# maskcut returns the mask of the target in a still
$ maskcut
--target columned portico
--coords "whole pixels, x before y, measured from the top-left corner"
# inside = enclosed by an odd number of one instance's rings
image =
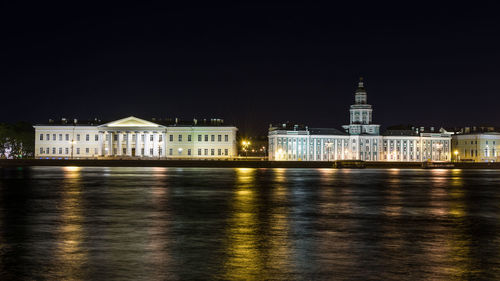
[[[159,137],[161,133],[162,135],[163,146],[165,143],[165,137],[166,127],[161,125],[137,118],[133,117],[129,117],[120,120],[102,125],[100,125],[99,138],[99,149],[100,155],[105,155],[108,157],[120,156],[121,157],[144,157],[159,156],[159,148],[160,144]],[[105,150],[102,144],[104,137],[106,137],[107,143]],[[133,135],[135,135],[135,142],[133,145]],[[165,149],[163,147],[162,152],[164,153]]]

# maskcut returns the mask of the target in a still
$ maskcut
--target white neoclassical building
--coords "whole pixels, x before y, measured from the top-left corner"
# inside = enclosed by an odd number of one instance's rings
[[[175,159],[229,159],[237,156],[236,127],[230,126],[224,126],[218,121],[198,125],[195,119],[191,125],[182,125],[176,124],[164,125],[133,117],[134,116],[103,124],[84,124],[70,123],[39,125],[35,125],[35,157],[43,159],[82,159],[139,158],[162,159],[170,158]]]
[[[360,79],[355,95],[355,102],[350,108],[350,124],[342,126],[344,131],[330,128],[310,128],[306,126],[283,124],[277,127],[271,126],[268,133],[269,145],[269,160],[278,161],[327,161],[344,160],[421,162],[426,161],[451,161],[451,134],[443,130],[436,131],[432,128],[426,132],[423,127],[407,130],[387,130],[380,135],[380,125],[372,124],[372,106],[367,103],[367,95],[362,78]]]

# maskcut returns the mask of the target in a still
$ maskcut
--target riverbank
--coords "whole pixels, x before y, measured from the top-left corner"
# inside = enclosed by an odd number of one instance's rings
[[[391,168],[414,169],[419,169],[423,168],[422,162],[377,162],[345,161],[332,162],[322,161],[307,162],[301,161],[265,161],[251,160],[247,161],[211,160],[62,160],[40,159],[0,159],[0,167],[16,167],[39,166],[62,166],[125,167],[200,167],[243,168],[341,168],[377,168],[384,169]],[[500,163],[441,163],[438,165],[426,167],[429,168],[446,168],[469,169],[500,169]]]

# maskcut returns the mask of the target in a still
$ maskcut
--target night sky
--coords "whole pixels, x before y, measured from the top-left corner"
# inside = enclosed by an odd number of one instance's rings
[[[43,5],[24,2],[17,4],[2,4],[0,58],[2,107],[0,113],[0,121],[16,121],[45,122],[49,118],[69,118],[114,120],[132,115],[144,118],[178,117],[184,119],[221,118],[239,127],[243,134],[267,134],[269,123],[291,121],[315,127],[338,127],[348,123],[348,110],[353,101],[358,77],[365,77],[369,103],[374,106],[374,122],[386,126],[407,123],[418,125],[457,126],[486,124],[500,126],[500,16],[494,2],[469,2],[465,5],[440,3],[405,5],[353,2],[349,5],[311,6],[300,4],[197,6],[193,3],[189,6],[130,6],[110,5],[86,6],[85,2],[47,6],[44,0]]]

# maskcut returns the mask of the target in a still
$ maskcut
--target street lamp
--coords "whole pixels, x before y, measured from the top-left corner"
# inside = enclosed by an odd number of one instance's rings
[[[252,145],[251,144],[250,141],[244,141],[246,140],[242,141],[242,145],[244,152],[245,150],[246,158],[248,158],[248,146]]]
[[[455,158],[455,162],[458,162],[458,154],[459,154],[458,150],[455,150],[454,152]]]

